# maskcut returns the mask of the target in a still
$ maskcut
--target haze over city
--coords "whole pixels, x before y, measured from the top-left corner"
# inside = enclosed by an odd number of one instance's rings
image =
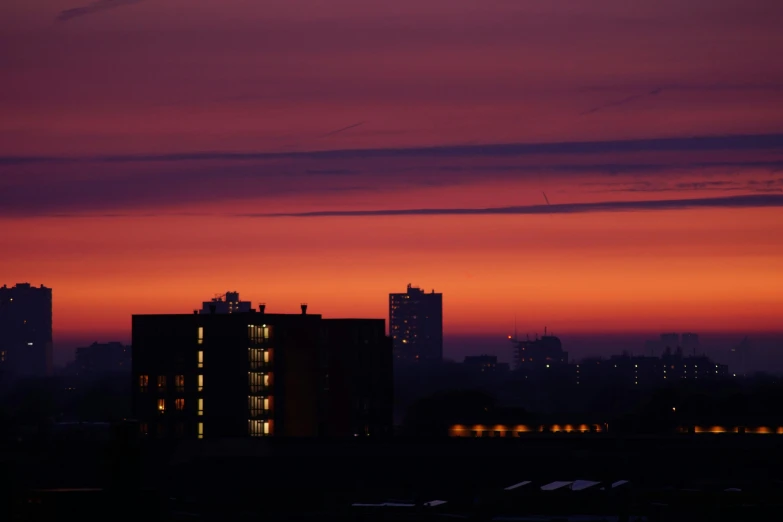
[[[60,0],[8,1],[0,4],[0,113],[0,273],[7,284],[26,281],[54,288],[55,355],[68,359],[71,348],[95,340],[129,340],[131,313],[184,313],[229,287],[277,312],[295,313],[301,301],[330,317],[386,317],[386,296],[411,282],[443,293],[446,355],[457,358],[484,345],[500,355],[516,318],[522,332],[541,332],[546,325],[570,343],[571,354],[588,354],[612,335],[632,344],[664,331],[696,331],[725,348],[749,335],[760,340],[764,367],[783,369],[777,354],[783,311],[783,72],[779,66],[783,9],[779,2],[688,2],[552,1],[302,2],[102,0],[80,6]]]

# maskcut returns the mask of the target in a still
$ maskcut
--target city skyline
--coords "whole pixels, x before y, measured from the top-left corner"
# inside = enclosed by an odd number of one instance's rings
[[[230,287],[276,311],[295,313],[302,301],[329,317],[386,317],[386,295],[406,282],[434,287],[448,296],[443,315],[447,357],[455,338],[502,343],[516,316],[529,332],[546,326],[567,335],[654,335],[665,330],[766,336],[774,348],[781,346],[783,307],[783,184],[783,72],[775,65],[782,44],[780,2],[758,1],[751,10],[740,0],[643,3],[632,8],[618,0],[598,0],[587,7],[571,1],[490,2],[400,1],[391,6],[343,0],[328,3],[213,1],[68,2],[11,0],[0,5],[0,49],[4,49],[4,82],[0,86],[0,251],[0,273],[8,284],[25,281],[55,288],[54,328],[57,350],[99,340],[129,340],[131,313],[179,313]]]
[[[683,331],[681,343],[677,332],[664,333],[649,331],[631,332],[566,332],[565,338],[573,356],[567,359],[572,362],[595,357],[608,357],[623,353],[638,355],[661,355],[665,346],[683,348],[689,354],[708,355],[745,372],[766,371],[777,373],[783,371],[776,354],[780,339],[777,335],[753,335],[753,349],[743,348],[742,364],[734,350],[748,342],[748,335],[739,333],[713,332],[690,333]],[[445,331],[442,355],[444,361],[459,361],[468,356],[491,354],[506,363],[513,363],[516,349],[509,347],[507,341],[513,338],[532,340],[547,334],[547,328],[520,322],[514,317],[514,335],[503,335],[497,332],[474,335],[467,335]],[[58,337],[55,330],[54,349],[54,364],[60,372],[68,365],[72,365],[75,351],[91,343],[130,343],[130,331],[103,333],[96,331],[86,334],[82,337]],[[239,312],[240,305],[243,311],[256,311],[260,305],[270,313],[297,313],[293,309],[279,310],[269,308],[265,302],[252,300],[240,301],[240,293],[235,291],[216,293],[209,301],[200,300],[201,310],[194,307],[153,313],[158,314],[183,314],[191,311],[203,314],[210,313],[209,304],[218,304],[217,313],[228,313],[229,298],[234,300]],[[390,303],[392,297],[404,298],[405,294],[390,293],[385,315],[384,319],[389,333],[392,328]],[[441,303],[442,293],[435,294],[433,289],[430,293],[422,292],[424,297],[431,294]],[[409,283],[407,293],[423,291]],[[699,346],[699,337],[707,342]],[[338,316],[325,314],[323,316],[333,318]],[[302,302],[296,307],[301,310]],[[679,340],[672,342],[673,336]],[[17,283],[23,286],[30,283]]]

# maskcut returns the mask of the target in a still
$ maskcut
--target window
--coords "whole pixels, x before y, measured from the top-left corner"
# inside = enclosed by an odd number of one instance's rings
[[[184,423],[180,422],[177,422],[175,426],[175,433],[177,437],[183,437],[184,435],[185,430]]]
[[[198,401],[198,414],[199,416],[203,415],[204,409],[204,400],[203,398],[199,398]]]
[[[197,389],[199,392],[203,391],[204,381],[204,377],[201,373],[199,376],[198,374],[198,385]]]
[[[266,325],[259,326],[253,325],[248,325],[248,337],[251,343],[256,344],[261,344],[265,343],[269,340],[271,331],[270,327]]]
[[[140,389],[143,393],[144,392],[148,390],[149,380],[149,376],[147,375],[140,375],[139,378],[139,383]]]
[[[257,393],[269,387],[271,383],[271,374],[268,373],[250,372],[248,374],[248,384],[252,393]]]
[[[184,410],[185,401],[184,398],[178,398],[176,399],[175,400],[175,409],[180,411]]]
[[[158,376],[157,378],[157,382],[158,390],[162,392],[165,392],[166,388],[166,376]]]
[[[198,425],[197,434],[197,438],[199,439],[203,439],[204,431],[204,424],[203,422],[199,422]]]
[[[265,436],[272,434],[272,430],[271,421],[255,420],[248,420],[248,427],[249,435],[255,437]]]
[[[197,343],[199,344],[203,344],[204,336],[204,328],[202,327],[198,327],[198,339]]]
[[[158,409],[160,413],[164,413],[165,411],[165,399],[161,398],[162,399],[158,399]]]
[[[180,392],[184,392],[184,375],[175,375],[175,383],[176,391],[182,393]]]
[[[248,353],[249,367],[252,369],[257,369],[261,367],[263,359],[263,354],[264,350],[255,348],[248,349]]]
[[[202,351],[198,351],[198,368],[203,368],[204,364],[204,352]]]
[[[140,434],[145,436],[149,434],[149,428],[147,423],[140,423],[139,428],[140,426]]]
[[[270,363],[271,361],[271,350],[267,349],[251,348],[248,351],[248,357],[251,369],[258,369]]]
[[[266,397],[250,396],[248,398],[248,406],[249,412],[251,417],[255,417],[260,416],[264,412],[270,411],[270,398]]]

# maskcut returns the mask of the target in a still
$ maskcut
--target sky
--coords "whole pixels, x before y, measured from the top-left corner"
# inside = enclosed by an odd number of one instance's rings
[[[61,355],[83,340],[129,340],[131,313],[187,313],[214,295],[233,290],[275,312],[297,312],[301,301],[328,317],[387,317],[388,293],[403,291],[408,283],[444,293],[445,337],[471,339],[473,351],[506,338],[516,318],[520,331],[541,332],[545,325],[565,336],[689,331],[773,336],[783,332],[783,3],[765,0],[622,1],[618,0],[400,0],[388,3],[353,0],[37,0],[4,0],[0,14],[0,283],[30,282],[54,288],[55,344]],[[457,339],[445,353],[459,354]]]

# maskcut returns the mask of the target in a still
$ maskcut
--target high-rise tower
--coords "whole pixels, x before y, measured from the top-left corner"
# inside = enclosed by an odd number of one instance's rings
[[[434,291],[427,293],[418,288],[408,284],[406,293],[393,293],[389,295],[389,313],[390,335],[393,341],[395,359],[406,361],[442,361],[443,355],[443,327],[442,294]]]
[[[0,290],[0,373],[3,379],[15,377],[32,376],[46,376],[52,374],[52,290],[43,286],[34,287],[27,283],[20,283],[10,288],[4,285]]]

